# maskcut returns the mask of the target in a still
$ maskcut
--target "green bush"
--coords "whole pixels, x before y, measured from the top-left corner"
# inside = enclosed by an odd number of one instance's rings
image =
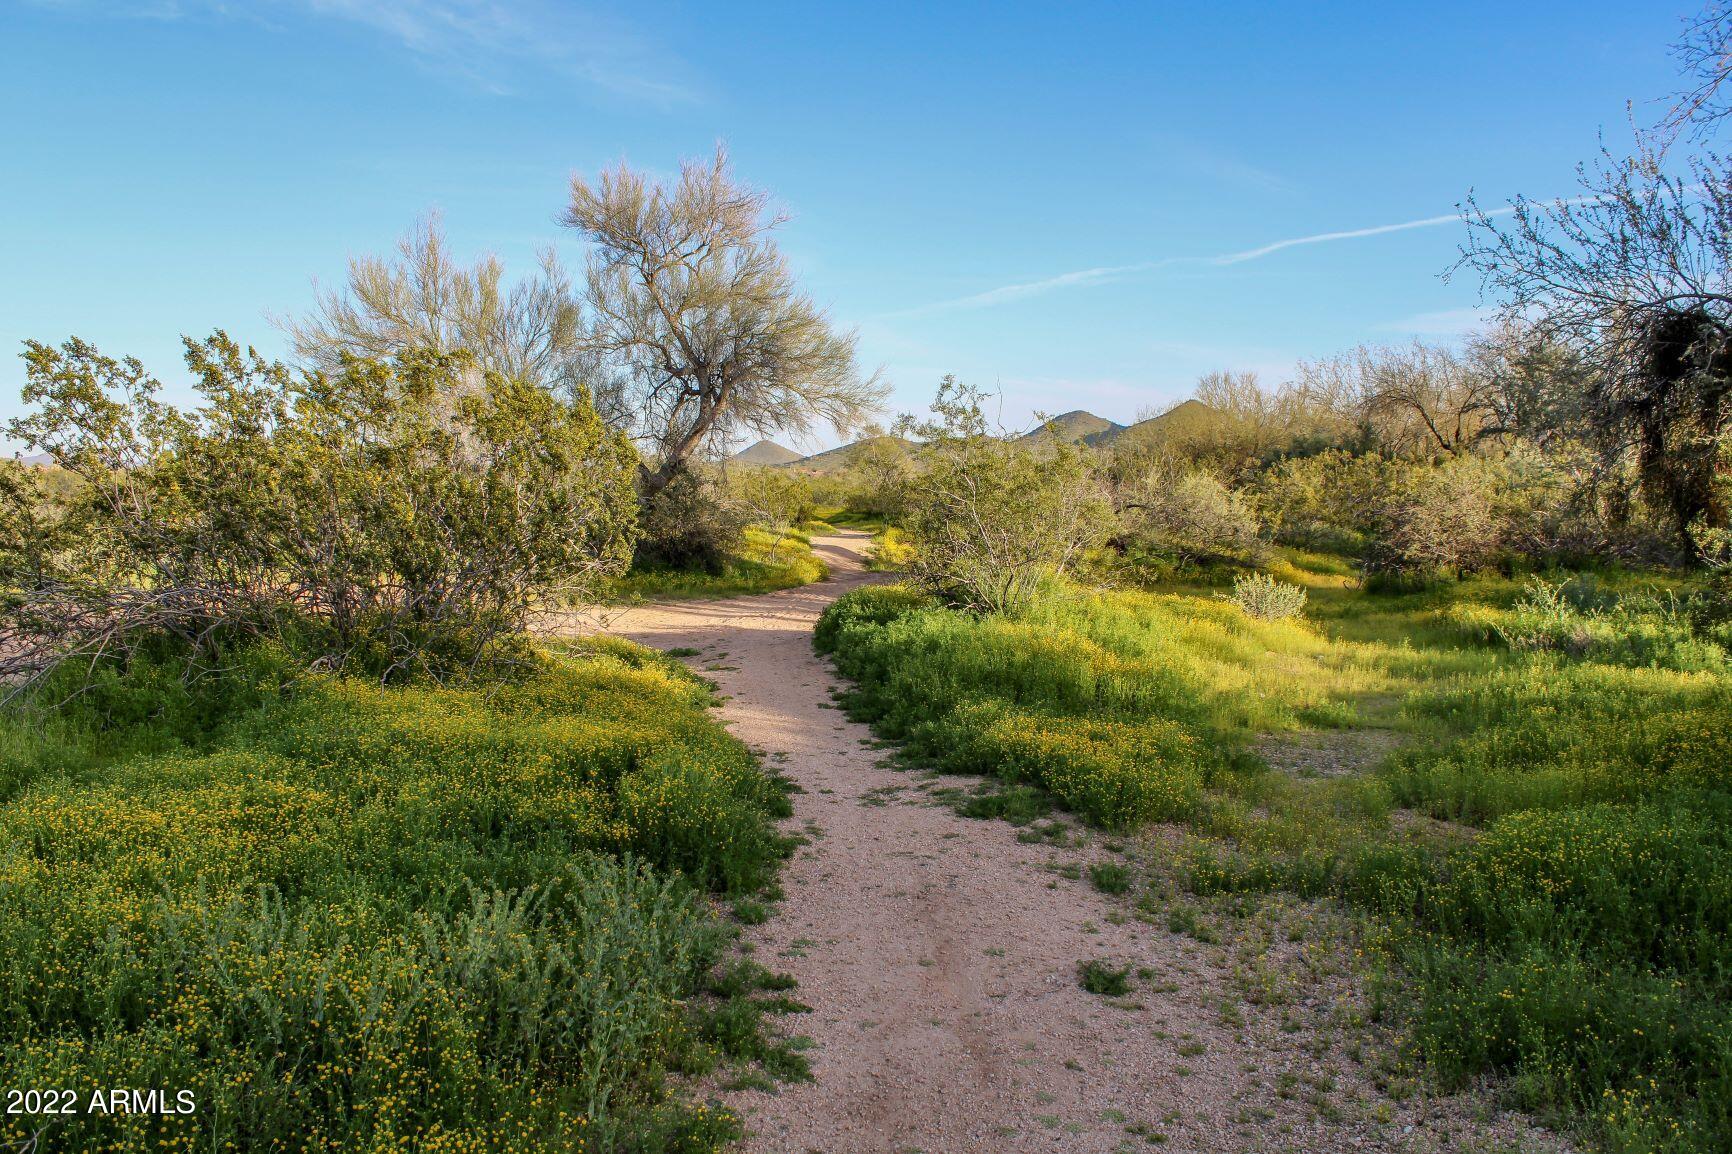
[[[990,431],[981,407],[984,394],[947,376],[932,407],[941,420],[920,428],[919,466],[904,486],[902,514],[911,549],[905,562],[911,581],[950,604],[982,611],[1001,612],[1026,608],[1045,581],[1066,571],[1086,548],[1106,538],[1112,509],[1082,447],[1053,437],[1030,440],[1007,438]]]
[[[678,471],[665,487],[639,509],[639,533],[633,558],[633,567],[699,571],[715,574],[722,572],[730,554],[736,550],[748,520],[747,510],[732,499],[717,479],[707,472],[689,468]]]
[[[1131,885],[1131,876],[1128,867],[1118,863],[1108,862],[1092,863],[1088,871],[1091,882],[1096,890],[1109,894],[1122,894],[1128,891]]]
[[[16,485],[0,485],[0,528],[45,532],[50,523],[60,539],[0,550],[0,673],[10,685],[25,684],[64,661],[79,669],[142,638],[170,634],[180,639],[194,674],[225,666],[235,639],[277,638],[291,628],[307,664],[355,669],[396,680],[461,675],[486,659],[511,657],[531,613],[623,570],[635,535],[634,451],[625,435],[604,425],[587,400],[563,401],[533,384],[475,368],[468,356],[416,349],[388,362],[349,357],[333,372],[295,371],[242,349],[221,332],[185,347],[202,406],[184,411],[159,400],[160,387],[136,360],[116,361],[76,338],[57,348],[26,341],[26,417],[8,423],[8,435],[48,452],[79,484],[60,517],[18,519]]]
[[[1111,962],[1097,959],[1078,963],[1078,984],[1087,992],[1102,996],[1122,996],[1129,992],[1130,966],[1114,966]]]
[[[1120,524],[1119,543],[1126,547],[1138,547],[1156,555],[1165,555],[1187,564],[1223,560],[1255,563],[1265,548],[1255,516],[1243,497],[1206,473],[1180,471],[1170,466],[1157,466],[1119,488]]]
[[[835,601],[822,615],[814,630],[814,645],[820,653],[834,653],[846,632],[856,629],[869,630],[889,623],[918,609],[927,608],[937,604],[930,596],[902,586],[876,586],[853,591]]]

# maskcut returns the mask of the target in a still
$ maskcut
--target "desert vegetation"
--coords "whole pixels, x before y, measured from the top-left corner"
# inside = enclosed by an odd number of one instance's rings
[[[44,460],[0,467],[0,842],[6,846],[0,957],[8,1001],[0,1073],[6,1086],[76,1089],[76,1110],[34,1098],[5,1117],[3,1142],[52,1149],[718,1149],[741,1133],[735,1114],[670,1082],[732,1069],[723,1081],[803,1077],[806,1062],[763,1018],[797,1008],[783,979],[739,956],[717,899],[762,911],[790,843],[774,826],[789,810],[783,784],[709,716],[713,690],[672,660],[608,639],[549,644],[531,633],[543,613],[611,597],[762,590],[821,579],[810,482],[719,465],[720,430],[764,426],[807,394],[814,411],[843,423],[877,386],[853,377],[851,345],[799,293],[768,236],[762,197],[732,183],[720,156],[665,189],[623,170],[573,194],[576,227],[618,226],[628,201],[640,226],[599,241],[584,297],[549,256],[537,277],[506,289],[497,261],[459,267],[429,220],[389,259],[355,260],[348,285],[287,327],[296,360],[272,362],[220,332],[184,344],[197,402],[177,407],[138,360],[110,357],[80,339],[26,345],[26,413],[7,430]],[[694,380],[719,383],[696,407],[633,382],[647,344],[667,339],[692,352]],[[172,1086],[197,1108],[87,1113],[81,1097],[105,1086]],[[679,334],[633,328],[645,295],[684,294]],[[627,254],[680,266],[633,282]]]
[[[878,426],[888,389],[800,284],[774,239],[783,217],[717,153],[662,180],[625,166],[573,180],[558,219],[586,249],[581,276],[549,253],[515,285],[495,259],[461,265],[433,216],[282,325],[289,358],[272,361],[223,332],[183,340],[194,400],[176,406],[144,365],[73,337],[24,345],[25,411],[5,432],[42,460],[0,465],[0,1087],[174,1087],[197,1109],[0,1114],[0,1141],[20,1150],[723,1150],[746,1125],[718,1096],[807,1078],[804,1043],[770,1018],[806,1008],[740,934],[771,919],[786,858],[822,829],[784,830],[797,789],[712,716],[728,666],[726,643],[695,627],[666,655],[607,636],[555,636],[540,627],[572,609],[772,593],[824,581],[840,556],[852,591],[773,603],[847,683],[838,702],[906,767],[979,779],[937,792],[968,817],[1010,820],[1024,844],[1057,845],[1080,827],[1110,856],[1050,868],[1116,916],[1210,942],[1262,909],[1325,911],[1354,955],[1342,963],[1411,1082],[1507,1103],[1594,1150],[1699,1154],[1732,1148],[1732,593],[1732,175],[1711,146],[1724,121],[1732,19],[1721,5],[1691,27],[1681,52],[1693,85],[1633,151],[1584,166],[1577,195],[1465,212],[1458,276],[1482,284],[1497,317],[1461,341],[1359,347],[1301,363],[1282,381],[1228,368],[1199,378],[1191,398],[1123,425],[1079,410],[1003,429],[984,389],[946,375],[928,412]],[[1060,991],[1130,1011],[1157,971],[1078,942]],[[819,453],[782,448],[823,427],[857,440]],[[824,540],[853,530],[864,565]]]
[[[1501,322],[1462,346],[1369,347],[1304,365],[1275,388],[1241,372],[1204,377],[1192,402],[1129,427],[1093,431],[1074,413],[1033,439],[985,428],[978,398],[947,380],[898,484],[896,507],[913,553],[905,585],[851,592],[825,613],[816,640],[854,684],[846,703],[917,764],[997,780],[964,811],[1028,821],[1055,804],[1120,837],[1152,830],[1142,909],[1152,917],[1169,902],[1178,928],[1219,899],[1324,901],[1358,918],[1383,1005],[1436,1085],[1460,1087],[1493,1076],[1509,1100],[1609,1151],[1712,1151],[1732,1143],[1726,1076],[1732,1009],[1723,977],[1732,949],[1726,854],[1732,831],[1732,609],[1724,549],[1732,469],[1727,436],[1722,164],[1703,158],[1678,179],[1660,155],[1682,129],[1674,123],[1635,157],[1584,169],[1584,196],[1495,216],[1470,208],[1462,264],[1507,305]],[[1264,754],[1358,731],[1387,737],[1360,763]],[[1129,969],[1089,958],[1078,979],[1089,992],[1124,994]]]

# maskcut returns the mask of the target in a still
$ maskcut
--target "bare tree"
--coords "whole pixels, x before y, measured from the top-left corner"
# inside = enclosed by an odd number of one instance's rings
[[[1511,318],[1530,319],[1535,332],[1581,362],[1589,377],[1581,405],[1584,423],[1610,457],[1634,456],[1645,495],[1683,528],[1703,515],[1719,524],[1726,517],[1713,485],[1732,413],[1732,172],[1711,154],[1674,166],[1646,140],[1632,158],[1619,160],[1604,152],[1600,163],[1580,169],[1584,196],[1541,203],[1518,197],[1505,219],[1468,202],[1469,237],[1457,267],[1473,270]]]
[[[1493,346],[1476,339],[1461,351],[1416,341],[1406,346],[1362,346],[1346,354],[1300,364],[1298,393],[1331,407],[1363,430],[1365,444],[1396,456],[1440,460],[1476,450],[1487,443],[1506,439],[1515,433],[1516,406],[1505,399],[1504,389],[1517,383],[1517,369],[1498,361]],[[1505,350],[1506,360],[1520,355],[1515,349]]]
[[[590,181],[575,176],[564,222],[591,242],[586,295],[591,312],[591,347],[620,373],[633,434],[647,458],[639,475],[646,497],[659,493],[710,442],[807,430],[820,421],[846,432],[860,425],[886,394],[876,374],[863,378],[855,363],[855,334],[837,332],[799,286],[769,234],[784,219],[769,212],[767,195],[735,181],[719,148],[712,161],[683,163],[678,181],[662,185],[622,165]]]
[[[1484,409],[1478,435],[1481,441],[1496,441],[1506,447],[1519,438],[1543,450],[1559,439],[1580,441],[1585,435],[1583,400],[1590,382],[1589,370],[1579,356],[1523,319],[1505,315],[1485,331],[1467,338],[1463,354],[1469,372],[1478,379],[1474,395]]]
[[[452,256],[436,213],[418,221],[401,240],[393,257],[366,256],[351,258],[344,288],[319,292],[315,309],[302,318],[279,320],[299,358],[312,368],[339,373],[345,356],[369,360],[390,360],[415,351],[467,352],[478,369],[534,384],[571,398],[583,392],[610,424],[622,421],[617,386],[603,371],[586,337],[582,305],[569,276],[550,247],[541,253],[538,273],[508,286],[502,262],[490,254],[465,267]]]
[[[1676,96],[1660,126],[1660,131],[1670,137],[1686,133],[1702,139],[1711,135],[1732,110],[1722,91],[1732,74],[1732,4],[1717,0],[1686,21],[1684,36],[1671,49],[1686,76],[1689,87]]]

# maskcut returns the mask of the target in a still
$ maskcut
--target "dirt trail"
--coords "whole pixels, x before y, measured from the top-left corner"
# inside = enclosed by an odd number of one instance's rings
[[[790,826],[811,836],[784,873],[786,897],[768,923],[747,932],[761,962],[795,975],[812,1014],[784,1019],[790,1030],[811,1035],[814,1082],[728,1096],[751,1130],[748,1150],[828,1154],[977,1151],[1252,1150],[1431,1149],[1434,1125],[1409,1106],[1374,1116],[1353,1072],[1336,1082],[1328,1058],[1305,1048],[1313,1032],[1262,1027],[1222,1009],[1236,962],[1225,951],[1130,916],[1129,902],[1096,893],[1076,868],[1108,856],[1101,845],[1026,843],[1006,822],[965,820],[931,799],[918,776],[881,767],[868,728],[847,721],[830,701],[836,678],[811,649],[810,628],[838,595],[873,579],[860,565],[865,534],[815,539],[813,548],[833,567],[831,581],[779,593],[720,601],[652,604],[614,616],[610,631],[657,648],[697,648],[689,663],[717,681],[727,698],[720,715],[736,735],[779,765],[802,787]],[[1076,966],[1084,958],[1111,958],[1143,968],[1127,998],[1107,999],[1079,989]],[[1274,966],[1300,948],[1286,943],[1269,956]]]

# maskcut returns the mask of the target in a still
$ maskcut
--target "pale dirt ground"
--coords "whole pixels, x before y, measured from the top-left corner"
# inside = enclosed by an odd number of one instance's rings
[[[811,648],[811,625],[837,595],[873,579],[859,563],[866,535],[852,533],[813,541],[834,574],[828,582],[773,594],[720,601],[653,604],[607,615],[609,631],[656,648],[698,648],[688,663],[720,685],[724,723],[801,786],[789,828],[810,838],[784,870],[785,902],[745,936],[762,964],[794,974],[811,1013],[780,1019],[788,1032],[810,1035],[814,1082],[723,1094],[749,1126],[748,1151],[836,1154],[893,1152],[1478,1150],[1561,1149],[1562,1142],[1472,1098],[1392,1100],[1378,1089],[1399,1066],[1356,1017],[1362,1003],[1348,964],[1351,936],[1328,914],[1292,904],[1241,923],[1217,945],[1167,931],[1165,914],[1139,919],[1129,898],[1102,896],[1074,868],[1115,857],[1100,837],[1072,828],[1062,844],[1022,842],[1007,822],[966,820],[930,797],[927,777],[885,767],[867,727],[847,721],[830,699],[839,682]],[[1109,1000],[1078,988],[1078,961],[1103,957],[1139,968],[1128,996]],[[1158,854],[1167,841],[1159,832],[1125,851]]]

